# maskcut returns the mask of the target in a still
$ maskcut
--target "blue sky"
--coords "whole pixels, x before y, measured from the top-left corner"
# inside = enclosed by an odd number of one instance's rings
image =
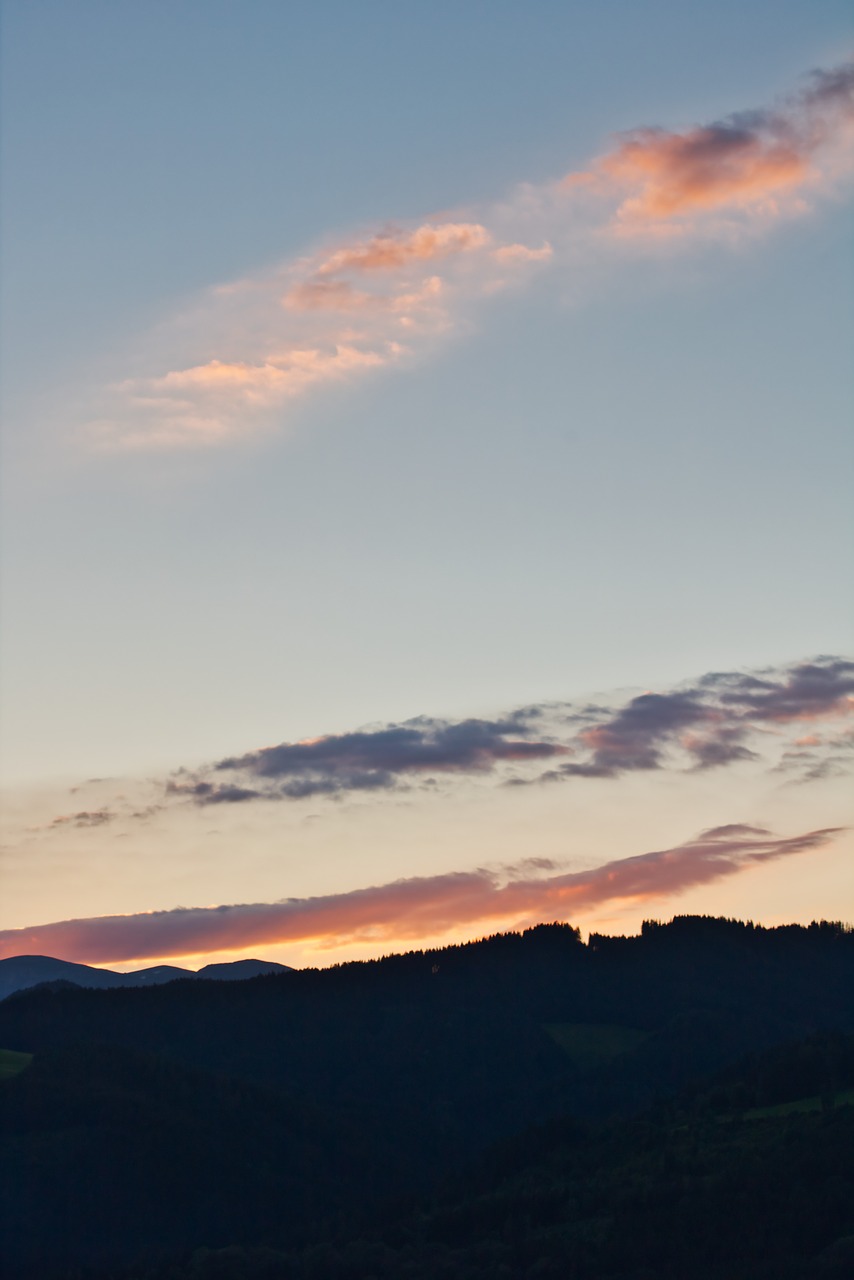
[[[66,790],[92,776],[120,779],[80,813],[113,812],[119,795],[162,793],[164,778],[271,745],[428,716],[455,723],[557,701],[621,705],[641,690],[672,690],[714,671],[794,670],[793,664],[850,650],[852,328],[849,185],[844,158],[851,118],[835,105],[820,144],[807,143],[809,71],[845,64],[852,47],[851,10],[844,3],[431,5],[78,3],[3,6],[2,261],[4,468],[2,747],[10,815],[7,925],[341,892],[405,877],[469,872],[499,843],[505,862],[539,854],[598,863],[682,845],[703,828],[753,823],[792,836],[845,823],[844,793],[833,769],[812,786],[721,774],[619,779],[628,824],[618,832],[593,781],[579,779],[572,803],[463,786],[439,800],[363,795],[357,820],[339,797],[292,817],[266,799],[210,836],[206,812],[172,807],[115,835],[124,819],[50,828],[74,809]],[[672,167],[703,126],[755,108],[766,116],[738,120],[759,175],[716,171],[713,199],[692,189],[677,212],[660,212],[688,171]],[[821,891],[800,897],[816,913],[838,914],[845,855],[839,851]],[[164,399],[176,388],[205,428],[164,432]],[[284,382],[283,342],[303,360],[299,393],[283,401],[266,393]],[[304,292],[333,284],[343,300],[333,322]],[[836,757],[846,685],[819,748]],[[253,379],[246,397],[192,370]],[[789,861],[780,872],[780,913],[796,908]],[[366,266],[377,246],[408,254],[405,265]],[[43,891],[45,868],[57,869],[61,902]],[[515,853],[502,834],[511,812],[520,814]],[[758,912],[730,888],[732,913]],[[752,885],[753,869],[726,882]],[[716,902],[705,886],[693,906]]]

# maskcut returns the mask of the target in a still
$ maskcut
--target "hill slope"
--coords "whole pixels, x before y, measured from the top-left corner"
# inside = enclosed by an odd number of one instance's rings
[[[15,1224],[7,1267],[11,1275],[53,1278],[87,1262],[99,1278],[136,1258],[140,1275],[158,1274],[159,1258],[186,1251],[203,1245],[215,1252],[188,1275],[256,1275],[255,1263],[220,1258],[222,1248],[273,1248],[275,1278],[338,1275],[330,1262],[304,1264],[301,1253],[342,1234],[343,1245],[377,1229],[385,1251],[399,1249],[404,1218],[378,1206],[392,1192],[429,1201],[436,1183],[503,1142],[510,1156],[508,1191],[475,1180],[461,1184],[449,1221],[481,1222],[473,1202],[492,1199],[494,1215],[530,1181],[538,1203],[519,1213],[541,1221],[545,1253],[564,1269],[532,1275],[572,1274],[571,1257],[587,1276],[647,1276],[606,1250],[567,1253],[559,1243],[585,1167],[597,1168],[601,1197],[585,1201],[579,1232],[595,1237],[609,1195],[624,1181],[635,1187],[625,1221],[642,1212],[646,1185],[661,1221],[679,1186],[689,1189],[702,1213],[706,1159],[729,1188],[745,1160],[772,1169],[786,1151],[784,1138],[741,1150],[736,1126],[725,1140],[713,1109],[732,1114],[834,1095],[854,1068],[854,932],[837,925],[764,929],[724,920],[680,918],[667,925],[648,925],[637,939],[592,937],[587,945],[566,925],[545,926],[472,944],[318,971],[293,971],[241,982],[173,982],[146,988],[30,990],[0,1004],[0,1046],[35,1058],[0,1087],[0,1128],[8,1155],[2,1167]],[[795,1125],[791,1168],[835,1186],[837,1141],[818,1112],[770,1114],[762,1123]],[[551,1134],[607,1133],[616,1123],[622,1138],[594,1138],[558,1193],[549,1182]],[[483,1262],[465,1245],[455,1275],[526,1274],[501,1247]],[[434,1231],[435,1251],[459,1249],[444,1209],[434,1206],[405,1231]],[[341,1276],[446,1274],[405,1256],[395,1266],[352,1262]],[[844,1191],[843,1206],[797,1246],[808,1259],[845,1232]],[[677,1124],[669,1101],[690,1086],[703,1105]],[[682,1275],[676,1266],[649,1246],[650,1273]],[[785,1178],[768,1213],[773,1220],[794,1182]],[[774,1060],[779,1047],[799,1040],[808,1047]],[[634,1119],[653,1104],[659,1109],[639,1130]],[[504,1157],[494,1148],[486,1166],[494,1172]],[[665,1139],[687,1125],[698,1137]],[[732,1257],[720,1276],[741,1276]],[[553,1201],[556,1238],[546,1221]]]

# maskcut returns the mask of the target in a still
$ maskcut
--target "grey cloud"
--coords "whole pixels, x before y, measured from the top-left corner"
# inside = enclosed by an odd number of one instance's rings
[[[111,821],[116,815],[107,808],[103,808],[93,811],[80,811],[73,814],[56,816],[49,825],[53,828],[68,826],[83,828],[100,826]]]
[[[850,754],[831,754],[822,756],[815,750],[801,749],[784,752],[774,772],[794,775],[792,781],[803,784],[834,777],[848,776],[851,771]]]
[[[804,149],[808,153],[824,139],[836,116],[849,117],[854,109],[854,62],[848,62],[831,69],[815,69],[809,74],[805,87],[798,93],[782,101],[778,108],[744,110],[733,113],[722,120],[695,132],[691,139],[691,158],[701,164],[707,160],[726,159],[727,155],[750,147],[758,137],[764,135],[781,143]]]
[[[732,823],[706,829],[699,836],[699,841],[726,839],[730,840],[745,837],[749,838],[757,836],[762,837],[772,835],[768,828],[742,823]]]
[[[810,84],[801,97],[806,103],[820,106],[840,104],[854,109],[854,63],[850,62],[829,70],[815,68],[810,75]]]
[[[373,772],[345,774],[332,778],[315,777],[301,778],[284,783],[277,790],[276,794],[293,799],[300,799],[320,795],[336,795],[344,792],[381,790],[390,789],[398,785],[396,776],[392,772],[378,770]]]
[[[347,793],[389,790],[417,782],[423,786],[435,785],[435,775],[488,773],[501,764],[544,759],[566,754],[569,749],[564,744],[533,737],[532,723],[543,715],[539,708],[527,707],[500,720],[467,719],[456,723],[421,717],[403,723],[274,746],[221,760],[197,774],[180,771],[166,785],[168,795],[185,797],[200,805],[256,799],[301,799],[319,796],[335,797]],[[233,781],[220,783],[209,779],[231,774]]]
[[[630,699],[621,709],[604,715],[600,720],[579,732],[576,742],[590,751],[589,760],[566,762],[542,775],[542,780],[550,781],[559,778],[613,778],[624,772],[662,769],[666,765],[664,750],[679,741],[698,768],[706,768],[752,758],[754,754],[741,744],[745,730],[739,725],[720,725],[718,709],[704,697],[700,689],[692,688],[667,694],[646,693]]]
[[[498,719],[439,720],[426,717],[274,746],[224,758],[196,771],[179,770],[166,784],[167,795],[203,806],[260,800],[288,801],[438,785],[436,780],[497,774],[502,784],[513,787],[576,779],[615,779],[627,773],[670,769],[705,770],[758,761],[760,744],[774,741],[758,731],[842,714],[854,707],[854,662],[838,657],[821,657],[785,667],[754,672],[713,672],[676,689],[632,695],[616,706],[548,702],[523,708]],[[816,755],[784,758],[784,768],[798,769],[809,779],[830,774],[834,765],[821,761],[843,748],[843,737],[824,737]],[[547,762],[548,768],[537,773],[530,767]]]
[[[717,735],[698,740],[690,745],[690,752],[696,762],[696,768],[705,769],[722,766],[740,761],[757,760],[758,754],[742,744],[744,730],[737,728],[719,731]]]
[[[664,750],[676,744],[686,752],[696,768],[706,769],[759,758],[744,741],[756,728],[770,722],[782,724],[828,716],[848,710],[854,689],[854,662],[839,658],[828,657],[795,664],[781,671],[758,673],[711,673],[690,687],[667,694],[644,694],[632,699],[623,707],[578,734],[578,741],[590,749],[589,760],[567,762],[541,776],[547,781],[557,777],[611,778],[628,771],[661,769],[665,765]]]
[[[216,785],[203,780],[179,781],[169,780],[166,785],[166,795],[187,796],[204,805],[227,803],[236,803],[261,798],[263,793],[257,790],[233,785]]]
[[[813,661],[796,664],[781,675],[772,672],[757,676],[718,673],[704,677],[704,684],[715,689],[722,706],[731,708],[747,720],[785,722],[829,715],[841,710],[854,694],[854,662],[840,658],[821,658]]]
[[[287,743],[219,761],[214,767],[218,770],[237,770],[263,778],[287,777],[311,772],[346,771],[383,772],[394,774],[427,770],[448,771],[485,771],[501,760],[539,758],[560,754],[563,748],[554,743],[531,741],[515,736],[524,731],[518,719],[511,718],[499,721],[469,720],[451,723],[420,718],[400,725],[324,737],[305,742]]]

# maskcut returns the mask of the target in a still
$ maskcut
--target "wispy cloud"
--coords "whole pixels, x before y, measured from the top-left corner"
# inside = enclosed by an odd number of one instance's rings
[[[786,786],[816,782],[850,773],[854,739],[854,660],[827,656],[775,668],[752,671],[712,672],[678,686],[590,704],[553,701],[518,708],[494,719],[468,718],[454,721],[421,715],[402,723],[376,725],[238,752],[209,763],[182,767],[165,778],[115,781],[116,793],[110,797],[111,781],[100,781],[96,804],[85,810],[62,813],[30,831],[55,840],[74,830],[148,822],[177,808],[186,811],[310,801],[373,800],[416,793],[444,798],[468,782],[504,787],[528,787],[554,784],[608,786],[637,773],[667,773],[672,777],[740,767],[779,779]]]
[[[854,714],[854,663],[840,658],[826,658],[794,665],[783,670],[754,673],[710,673],[693,684],[668,693],[643,693],[580,732],[577,739],[589,750],[588,758],[581,762],[566,762],[548,777],[613,777],[624,772],[665,768],[667,751],[677,747],[694,768],[705,769],[757,758],[757,753],[745,743],[766,727]]]
[[[479,209],[351,235],[307,255],[208,291],[193,310],[179,317],[152,346],[169,350],[161,359],[152,350],[140,372],[111,386],[87,431],[90,442],[109,449],[154,450],[217,445],[283,425],[293,402],[324,386],[347,383],[416,358],[465,325],[477,304],[531,278],[531,272],[563,265],[617,240],[656,241],[732,235],[764,228],[804,208],[851,167],[850,141],[854,127],[854,63],[813,73],[802,91],[772,108],[739,113],[717,122],[676,131],[645,127],[626,134],[585,168],[541,185],[522,185],[504,199]]]
[[[583,707],[554,703],[525,707],[496,720],[468,719],[455,722],[421,717],[405,722],[270,746],[221,759],[206,767],[180,770],[165,783],[165,799],[205,806],[262,800],[287,801],[449,783],[454,777],[493,776],[513,785],[584,779],[613,779],[638,771],[698,771],[766,760],[780,753],[795,773],[798,758],[804,763],[800,776],[808,780],[824,776],[819,765],[840,755],[840,735],[816,737],[807,756],[793,757],[806,723],[854,716],[854,662],[830,656],[761,672],[714,672],[671,690],[641,693],[615,705]]]
[[[505,923],[528,924],[543,920],[571,919],[605,903],[658,901],[774,860],[822,848],[839,833],[839,828],[821,829],[782,839],[764,829],[744,824],[731,824],[709,830],[682,845],[613,861],[593,869],[550,875],[531,875],[532,870],[553,870],[550,860],[530,860],[498,871],[487,869],[411,878],[343,893],[268,903],[226,905],[61,921],[32,928],[0,931],[0,957],[38,953],[89,963],[110,963],[308,941],[339,947],[356,940],[409,941],[438,936],[454,928]]]
[[[615,194],[620,200],[609,229],[625,235],[665,231],[682,234],[697,230],[697,219],[710,213],[774,219],[787,212],[803,209],[803,193],[816,186],[842,162],[843,148],[850,142],[854,117],[854,65],[849,64],[828,72],[814,71],[805,90],[772,109],[741,112],[712,124],[674,133],[658,128],[641,128],[624,135],[613,150],[597,160],[587,171],[570,175],[564,182],[569,188],[586,185],[597,191]]]
[[[324,385],[350,383],[378,370],[408,361],[459,325],[469,304],[530,272],[551,256],[551,247],[500,241],[480,223],[434,221],[407,231],[399,227],[351,240],[210,291],[194,312],[175,321],[170,346],[196,349],[203,357],[166,371],[123,379],[109,390],[105,415],[89,425],[89,439],[100,446],[130,450],[164,449],[216,445],[279,423],[291,402]]]
[[[490,233],[480,223],[447,223],[422,225],[410,233],[395,230],[374,235],[369,240],[339,249],[317,265],[316,274],[321,277],[352,271],[365,272],[386,272],[416,263],[428,262],[459,253],[467,253],[485,248],[491,241]]]
[[[58,815],[45,824],[29,829],[33,831],[54,831],[58,829],[77,828],[83,829],[100,827],[116,818],[115,811],[106,806],[91,810],[83,810],[72,813]]]
[[[53,827],[65,825],[71,825],[84,828],[100,826],[110,821],[114,815],[105,806],[96,810],[88,811],[79,811],[75,813],[56,817],[51,823]]]
[[[854,758],[854,726],[843,729],[841,732],[821,733],[812,732],[796,739],[792,747],[784,751],[777,766],[778,771],[792,776],[795,782],[806,783],[836,777],[852,775],[852,762]]]

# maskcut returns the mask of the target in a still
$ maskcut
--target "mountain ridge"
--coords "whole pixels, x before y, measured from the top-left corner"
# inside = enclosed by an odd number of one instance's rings
[[[235,981],[272,973],[291,972],[291,967],[276,962],[247,958],[230,962],[208,964],[197,971],[170,965],[160,965],[137,971],[125,973],[40,955],[23,955],[0,959],[0,1001],[21,991],[29,990],[47,983],[65,982],[87,989],[127,988],[158,985],[179,980]]]

